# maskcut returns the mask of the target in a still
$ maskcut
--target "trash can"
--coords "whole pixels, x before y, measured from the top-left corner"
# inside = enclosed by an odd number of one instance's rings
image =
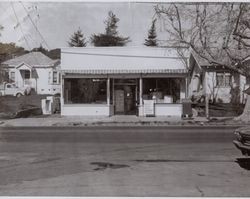
[[[192,116],[192,101],[189,99],[183,99],[182,102],[183,108],[182,113],[182,117],[185,118],[191,118]]]

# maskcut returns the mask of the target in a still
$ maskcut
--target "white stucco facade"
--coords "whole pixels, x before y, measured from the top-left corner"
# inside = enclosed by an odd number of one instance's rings
[[[187,97],[187,68],[179,56],[175,49],[153,48],[145,47],[141,48],[131,47],[95,47],[91,48],[65,48],[61,49],[61,68],[62,76],[61,83],[62,87],[61,102],[61,115],[68,115],[110,116],[118,114],[134,114],[140,116],[147,116],[147,109],[152,108],[152,112],[153,116],[182,116],[182,105],[181,101]],[[103,80],[102,86],[105,85],[105,98],[89,101],[86,96],[90,95],[92,97],[98,95],[98,92],[89,90],[86,85],[97,89],[95,85]],[[175,96],[169,96],[167,89],[161,90],[159,85],[163,84],[162,81],[165,81],[168,88],[171,88],[171,83],[178,87]],[[148,88],[152,82],[156,82],[158,90],[148,92]],[[144,100],[152,100],[152,107],[151,107],[145,107]],[[167,102],[167,97],[172,100]]]

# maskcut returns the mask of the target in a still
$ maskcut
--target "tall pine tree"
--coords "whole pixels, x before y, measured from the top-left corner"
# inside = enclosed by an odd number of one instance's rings
[[[86,41],[85,43],[85,39],[81,29],[80,28],[75,32],[74,32],[72,36],[71,35],[69,42],[68,40],[68,45],[71,47],[85,47],[87,43]]]
[[[152,22],[152,24],[148,32],[148,37],[149,38],[145,39],[145,41],[144,45],[149,46],[158,46],[157,40],[156,37],[157,39],[156,29],[155,22],[156,24],[156,20],[155,18]]]
[[[129,42],[129,37],[123,37],[118,35],[117,27],[118,29],[117,23],[119,22],[119,18],[117,18],[115,14],[111,11],[108,14],[108,18],[104,23],[106,24],[105,33],[97,34],[93,34],[91,37],[91,43],[95,46],[122,46],[126,45],[127,42]]]

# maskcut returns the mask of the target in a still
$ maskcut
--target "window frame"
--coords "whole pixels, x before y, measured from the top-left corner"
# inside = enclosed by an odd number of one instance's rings
[[[10,74],[10,80],[14,81],[15,83],[15,74],[16,76],[15,71],[11,71]],[[13,74],[14,74],[14,75],[13,76]]]
[[[31,72],[28,70],[24,70],[24,79],[29,79],[31,78]],[[27,78],[26,77],[26,76],[30,76]],[[29,75],[26,74],[29,73]]]
[[[229,72],[216,72],[216,87],[230,87],[232,84],[232,74]],[[220,78],[218,77],[222,78],[219,82],[219,79],[217,78]]]
[[[52,71],[52,83],[54,84],[58,84],[58,71]]]
[[[64,80],[64,86],[63,90],[64,104],[67,105],[107,105],[107,88],[108,90],[107,83],[108,79],[106,78],[101,78],[97,77],[99,78],[66,78]],[[85,95],[89,97],[87,97],[83,99],[81,95],[84,94],[83,96],[85,96],[84,92],[82,91],[87,90],[87,93],[90,89],[91,90],[93,91],[93,87],[95,83],[96,82],[103,82],[104,85],[99,86],[97,91],[95,92],[99,94],[97,98],[92,97],[94,98],[93,99],[89,98],[90,94]],[[74,84],[78,84],[81,82],[77,82],[77,79],[79,80],[78,81],[82,79],[88,80],[83,85],[89,84],[89,80],[92,80],[92,83],[89,88],[84,87],[84,86],[81,88],[78,86],[74,86]],[[104,88],[101,87],[103,86],[105,87],[103,92],[102,94],[104,94],[104,97],[101,97],[100,93],[101,93],[100,90]],[[74,93],[80,94],[78,96],[74,95]],[[68,84],[70,85],[67,89],[66,85]],[[92,93],[94,97],[95,94],[96,93]],[[73,85],[72,87],[72,82],[74,82]],[[79,101],[77,103],[77,100],[81,100]],[[102,98],[104,99],[101,100],[101,98]],[[91,102],[88,101],[91,100]],[[67,97],[68,95],[68,99]]]

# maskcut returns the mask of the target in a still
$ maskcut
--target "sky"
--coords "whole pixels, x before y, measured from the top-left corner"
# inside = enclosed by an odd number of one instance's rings
[[[130,37],[131,42],[126,45],[131,46],[139,46],[143,45],[144,41],[147,36],[152,20],[155,16],[154,9],[155,3],[117,2],[101,2],[97,3],[91,2],[26,2],[0,2],[0,24],[5,28],[1,31],[0,42],[6,43],[13,42],[29,50],[42,44],[43,47],[50,49],[59,48],[68,46],[67,42],[74,31],[75,31],[80,27],[86,38],[88,40],[93,33],[103,33],[105,30],[105,26],[104,22],[108,15],[108,11],[112,11],[120,20],[118,23],[118,30],[120,35]],[[161,21],[156,22],[158,39],[164,39],[164,32]],[[87,46],[93,46],[89,41]],[[29,13],[30,19],[27,14],[27,13]]]

